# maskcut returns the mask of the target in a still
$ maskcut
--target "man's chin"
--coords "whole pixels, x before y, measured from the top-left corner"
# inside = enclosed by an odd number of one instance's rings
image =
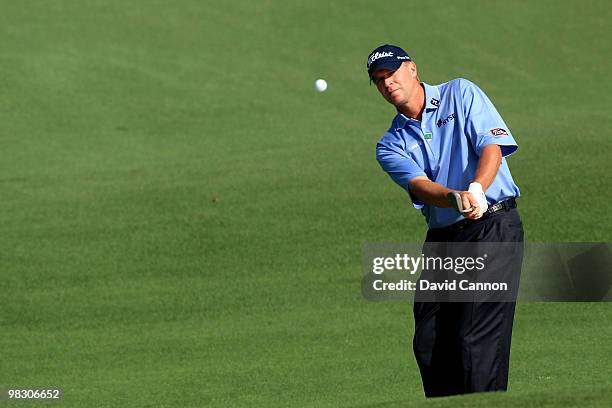
[[[399,92],[395,92],[389,95],[390,102],[391,101],[393,104],[398,105],[396,104],[401,104],[403,103],[403,99],[401,93]]]
[[[394,105],[394,106],[399,107],[405,104],[403,99],[399,98],[395,98],[391,97],[390,99],[389,97],[389,102]]]

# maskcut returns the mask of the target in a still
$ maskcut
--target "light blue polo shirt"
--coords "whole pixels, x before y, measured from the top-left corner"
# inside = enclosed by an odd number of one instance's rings
[[[430,228],[445,227],[465,218],[452,208],[439,208],[425,204],[409,192],[408,185],[415,176],[426,176],[431,180],[449,188],[464,191],[474,179],[480,153],[486,145],[493,144],[500,145],[503,157],[509,156],[517,150],[518,146],[504,121],[484,92],[473,83],[465,79],[459,78],[440,85],[433,86],[423,83],[425,91],[425,106],[421,121],[411,119],[398,112],[389,129],[381,138],[377,144],[376,157],[384,171],[388,173],[392,179],[409,193],[415,208],[421,210]],[[512,197],[518,197],[521,193],[512,178],[505,157],[503,159],[496,177],[485,193],[490,204]]]

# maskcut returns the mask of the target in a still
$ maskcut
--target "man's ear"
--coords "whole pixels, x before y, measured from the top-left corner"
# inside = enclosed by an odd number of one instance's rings
[[[412,78],[418,78],[418,74],[416,65],[415,63],[411,61],[412,62],[408,62],[409,66],[409,68],[408,66]]]

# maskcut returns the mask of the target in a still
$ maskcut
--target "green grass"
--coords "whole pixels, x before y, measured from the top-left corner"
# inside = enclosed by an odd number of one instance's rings
[[[364,302],[360,290],[360,253],[362,242],[422,241],[426,226],[403,192],[388,179],[374,159],[374,145],[391,120],[393,111],[368,84],[364,63],[370,49],[384,42],[399,43],[416,59],[422,80],[434,84],[461,76],[473,80],[487,92],[505,118],[521,148],[508,162],[523,195],[519,205],[529,241],[611,241],[610,135],[612,98],[608,78],[611,50],[607,40],[612,10],[607,2],[556,1],[404,2],[159,1],[1,1],[0,6],[0,139],[3,147],[0,163],[0,291],[0,387],[58,386],[64,389],[66,406],[259,406],[366,407],[445,406],[604,406],[612,404],[610,304],[520,304],[516,316],[509,392],[425,401],[411,349],[412,324],[409,304]],[[311,86],[319,76],[329,81],[329,91],[318,95]]]

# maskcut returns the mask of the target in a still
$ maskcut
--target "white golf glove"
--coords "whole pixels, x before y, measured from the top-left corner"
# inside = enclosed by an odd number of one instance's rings
[[[488,209],[488,203],[484,192],[480,183],[474,182],[469,185],[468,190],[476,199],[478,203],[479,209],[479,213],[477,217],[478,218],[482,217],[483,213]]]

